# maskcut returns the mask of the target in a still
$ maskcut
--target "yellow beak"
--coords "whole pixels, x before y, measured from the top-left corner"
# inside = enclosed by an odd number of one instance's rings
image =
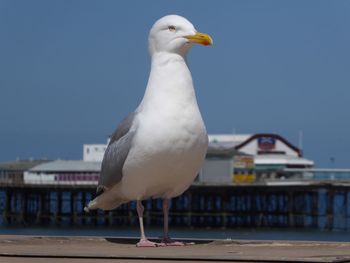
[[[213,40],[212,39],[208,34],[197,32],[196,34],[192,35],[185,36],[185,38],[189,40],[191,43],[195,43],[204,45],[208,46],[213,44]]]

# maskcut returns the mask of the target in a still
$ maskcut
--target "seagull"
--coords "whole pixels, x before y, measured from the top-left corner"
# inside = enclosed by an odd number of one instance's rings
[[[208,145],[208,137],[204,123],[198,107],[191,74],[186,61],[186,56],[193,44],[212,45],[212,38],[207,34],[198,32],[186,18],[176,15],[168,15],[157,20],[150,31],[148,41],[151,60],[151,68],[148,83],[142,100],[136,110],[128,115],[117,127],[111,137],[103,158],[97,190],[97,197],[88,203],[85,209],[87,211],[97,209],[109,210],[114,209],[124,203],[136,200],[136,206],[139,219],[141,237],[136,246],[141,247],[149,247],[171,245],[184,245],[169,237],[168,225],[169,207],[171,198],[181,195],[191,185],[198,173],[204,161]],[[146,239],[143,222],[144,207],[141,201],[150,198],[163,198],[164,228],[164,235],[160,244]]]

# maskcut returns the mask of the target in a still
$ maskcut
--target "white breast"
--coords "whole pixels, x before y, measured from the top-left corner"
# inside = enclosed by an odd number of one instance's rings
[[[203,162],[206,153],[208,142],[206,130],[200,114],[194,92],[190,73],[185,62],[175,59],[157,67],[152,64],[152,69],[148,86],[143,100],[139,108],[139,113],[136,120],[137,130],[132,147],[124,165],[121,187],[124,196],[128,199],[142,199],[150,197],[173,197],[179,195],[188,188],[196,176]]]

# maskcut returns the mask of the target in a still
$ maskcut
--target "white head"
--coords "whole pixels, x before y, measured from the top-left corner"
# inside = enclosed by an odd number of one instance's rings
[[[151,56],[155,53],[159,52],[163,52],[176,53],[185,56],[187,52],[193,44],[191,43],[196,43],[204,45],[212,45],[213,42],[210,36],[206,34],[197,32],[193,25],[185,18],[177,15],[169,15],[161,18],[157,21],[155,23],[151,29],[149,35],[149,49]]]

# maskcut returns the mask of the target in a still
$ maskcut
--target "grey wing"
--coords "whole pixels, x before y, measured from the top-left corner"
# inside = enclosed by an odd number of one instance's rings
[[[136,113],[137,112],[133,112],[129,114],[128,114],[117,127],[113,134],[112,135],[109,144],[110,145],[116,141],[117,141],[126,134],[128,133],[133,123]]]
[[[122,170],[126,159],[130,150],[135,132],[130,130],[136,113],[130,113],[118,126],[116,130],[112,135],[110,141],[106,150],[103,158],[99,180],[97,190],[97,194],[101,193],[107,188],[109,188],[121,181],[123,175]]]

